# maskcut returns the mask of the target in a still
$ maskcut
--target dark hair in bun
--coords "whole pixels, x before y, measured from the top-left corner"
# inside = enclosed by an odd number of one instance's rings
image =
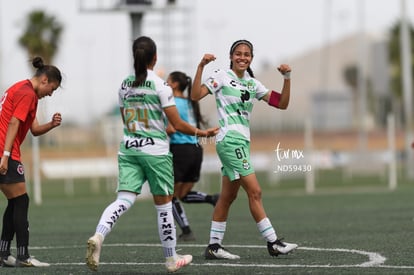
[[[56,81],[59,85],[59,87],[62,80],[62,76],[60,70],[56,67],[52,65],[45,65],[42,58],[38,56],[34,58],[33,57],[32,63],[33,67],[37,69],[35,75],[35,76],[39,76],[45,74],[48,78],[48,82],[52,82]]]

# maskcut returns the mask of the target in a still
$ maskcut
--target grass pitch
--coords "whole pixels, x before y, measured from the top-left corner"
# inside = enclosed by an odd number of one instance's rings
[[[268,215],[277,231],[278,235],[287,241],[299,243],[299,249],[292,254],[273,258],[268,255],[265,242],[261,237],[249,212],[247,199],[242,189],[231,210],[223,246],[242,257],[236,261],[206,261],[202,255],[208,241],[212,206],[202,204],[184,204],[185,208],[197,240],[189,243],[178,243],[179,253],[189,253],[194,256],[193,263],[177,273],[182,274],[366,274],[414,274],[414,215],[413,208],[414,186],[408,182],[399,183],[397,190],[389,192],[385,183],[374,179],[354,179],[350,182],[338,181],[328,175],[318,179],[324,184],[317,185],[317,192],[312,195],[303,194],[303,181],[285,181],[271,187],[266,181],[263,185],[263,202]],[[156,212],[151,199],[141,199],[123,216],[105,241],[98,272],[89,271],[85,264],[86,241],[94,233],[95,227],[104,208],[115,199],[115,194],[101,190],[98,194],[91,194],[88,181],[75,182],[75,196],[64,195],[63,182],[46,182],[43,186],[44,196],[42,205],[35,205],[32,200],[29,214],[30,226],[30,253],[39,259],[51,263],[49,268],[0,268],[0,274],[165,274],[164,260],[158,237],[156,222]],[[2,214],[6,203],[4,197],[0,201],[0,210]],[[215,185],[210,187],[209,191],[216,191],[219,187]]]

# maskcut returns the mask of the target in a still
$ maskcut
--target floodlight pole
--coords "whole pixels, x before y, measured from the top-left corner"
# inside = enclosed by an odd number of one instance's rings
[[[40,173],[40,162],[39,137],[37,137],[32,135],[32,160],[33,166],[32,164],[33,170],[33,185],[34,201],[36,205],[41,205],[42,203],[42,197]]]
[[[142,32],[142,28],[143,14],[141,11],[140,13],[134,12],[130,12],[130,16],[132,27],[132,41],[136,39],[137,37],[141,36]]]
[[[330,80],[330,68],[329,70],[330,62],[330,32],[332,7],[332,0],[325,0],[324,11],[323,37],[323,43],[324,47],[321,51],[321,65],[320,82],[322,89],[326,90],[329,88]]]
[[[405,142],[406,164],[407,177],[410,179],[414,179],[414,172],[413,149],[411,148],[411,144],[414,140],[413,141],[412,124],[412,91],[412,64],[411,45],[411,41],[408,26],[408,22],[406,12],[406,0],[401,0],[401,11],[400,38],[402,69],[402,81],[404,105],[405,125]]]
[[[365,20],[365,1],[361,0],[357,0],[358,4],[360,5],[359,10],[359,17],[360,37],[358,41],[358,69],[357,84],[357,88],[359,99],[359,113],[360,117],[359,124],[359,150],[364,151],[367,147],[367,127],[366,123],[367,105],[366,103],[367,99],[367,86],[364,77],[366,62],[366,53]]]

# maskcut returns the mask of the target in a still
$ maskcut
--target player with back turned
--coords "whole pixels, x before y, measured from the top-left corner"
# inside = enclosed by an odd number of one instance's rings
[[[176,233],[172,211],[172,200],[174,189],[172,158],[169,148],[169,142],[166,130],[168,122],[172,124],[174,128],[184,133],[197,136],[213,136],[218,132],[217,128],[201,130],[180,119],[175,103],[172,91],[165,81],[158,77],[153,70],[157,60],[157,48],[155,43],[150,37],[142,36],[134,40],[132,47],[135,74],[126,78],[122,83],[118,93],[120,112],[124,126],[123,137],[119,147],[118,158],[118,167],[119,173],[117,193],[117,198],[104,209],[95,230],[95,234],[88,239],[87,244],[86,263],[89,268],[94,271],[98,270],[100,256],[105,237],[110,233],[122,215],[135,203],[144,183],[148,181],[157,215],[158,233],[165,261],[165,266],[168,272],[174,272],[192,262],[192,255],[181,255],[176,252]]]

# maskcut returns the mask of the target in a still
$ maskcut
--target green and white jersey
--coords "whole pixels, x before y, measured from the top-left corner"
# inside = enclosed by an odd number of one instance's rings
[[[119,154],[128,155],[139,155],[143,154],[158,155],[165,155],[169,153],[169,139],[166,130],[168,121],[162,109],[171,106],[175,106],[175,102],[172,91],[166,82],[156,75],[152,70],[148,70],[148,75],[144,84],[137,87],[132,86],[135,80],[135,76],[130,76],[123,81],[119,91],[119,106],[123,108],[124,123],[123,136],[123,140],[120,145],[120,149]]]
[[[250,118],[253,106],[253,99],[255,98],[259,101],[269,90],[261,83],[246,72],[242,79],[238,78],[232,70],[228,69],[227,71],[219,70],[214,71],[212,75],[202,83],[209,89],[209,92],[215,95],[218,113],[220,130],[216,138],[217,141],[221,141],[226,136],[245,139],[250,141]]]

